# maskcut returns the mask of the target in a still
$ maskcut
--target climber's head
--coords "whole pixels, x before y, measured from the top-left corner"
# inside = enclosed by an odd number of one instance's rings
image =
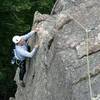
[[[20,36],[17,35],[13,37],[12,40],[15,44],[22,45],[26,44],[25,43],[25,40]]]

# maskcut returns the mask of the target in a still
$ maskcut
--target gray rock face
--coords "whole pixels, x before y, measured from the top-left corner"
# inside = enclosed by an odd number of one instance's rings
[[[52,11],[51,15],[44,15],[38,14],[36,11],[34,22],[32,29],[36,27],[41,27],[42,32],[38,33],[37,39],[34,39],[30,40],[30,44],[33,48],[36,41],[40,42],[40,47],[35,57],[34,57],[30,60],[27,61],[27,72],[24,79],[26,86],[27,87],[23,88],[18,85],[18,87],[17,91],[15,95],[15,100],[91,100],[90,95],[90,91],[88,82],[87,65],[87,46],[88,46],[90,74],[91,80],[92,92],[93,96],[93,100],[99,100],[100,94],[100,0],[57,0],[57,1]],[[17,85],[18,83],[18,69],[15,78]],[[88,38],[87,40],[87,36],[88,34]]]

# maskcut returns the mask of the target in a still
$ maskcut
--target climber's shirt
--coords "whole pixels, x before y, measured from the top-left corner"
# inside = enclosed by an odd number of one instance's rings
[[[22,61],[26,59],[27,57],[30,58],[35,54],[36,48],[32,48],[34,49],[30,52],[28,50],[28,46],[27,41],[31,36],[35,34],[35,32],[33,31],[29,32],[28,34],[21,36],[26,42],[23,46],[17,45],[15,45],[14,54],[15,54],[15,58],[18,60]]]

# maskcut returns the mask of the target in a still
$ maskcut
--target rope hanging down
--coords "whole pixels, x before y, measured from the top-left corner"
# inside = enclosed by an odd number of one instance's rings
[[[90,95],[91,100],[94,100],[92,99],[93,97],[92,91],[91,80],[90,71],[90,67],[89,54],[89,33],[91,30],[86,29],[82,24],[77,21],[74,17],[69,14],[68,16],[73,19],[76,23],[84,29],[86,33],[86,49],[87,63],[87,69],[88,79],[89,85],[89,89],[90,93],[89,91]]]

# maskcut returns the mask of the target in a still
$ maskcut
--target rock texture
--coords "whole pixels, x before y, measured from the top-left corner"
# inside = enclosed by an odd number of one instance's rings
[[[30,60],[27,61],[27,72],[24,79],[26,86],[27,87],[23,88],[18,85],[18,87],[17,91],[15,95],[15,100],[91,100],[90,97],[88,81],[87,66],[87,40],[88,42],[89,57],[91,82],[93,97],[98,97],[99,99],[100,93],[100,0],[57,0],[57,1],[50,15],[39,14],[39,12],[36,12],[34,16],[35,16],[34,23],[32,29],[36,27],[41,27],[42,32],[38,33],[37,39],[31,39],[30,44],[33,48],[35,42],[39,42],[40,43],[40,47],[35,57],[34,57]],[[17,85],[18,83],[18,69],[15,78]],[[88,35],[88,40],[87,39],[87,33]],[[95,100],[100,100],[98,99],[92,99]]]

